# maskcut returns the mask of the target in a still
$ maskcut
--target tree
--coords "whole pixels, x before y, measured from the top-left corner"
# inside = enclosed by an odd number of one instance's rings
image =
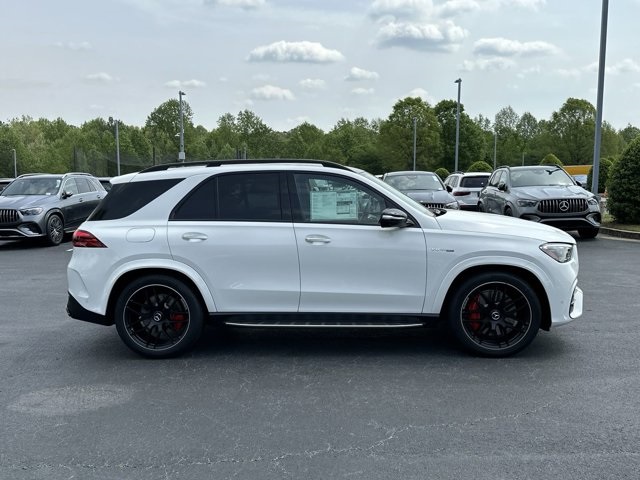
[[[558,145],[557,150],[563,163],[571,165],[587,164],[592,161],[593,153],[593,144],[595,133],[595,108],[588,101],[574,98],[569,98],[557,112],[553,112],[549,125]]]
[[[466,170],[471,163],[478,160],[484,159],[487,151],[487,143],[485,139],[485,135],[481,127],[468,116],[464,111],[464,106],[461,104],[460,113],[460,123],[458,157],[458,170]],[[450,100],[444,100],[435,105],[434,110],[442,130],[441,141],[442,139],[443,157],[442,163],[446,165],[450,165],[452,169],[455,168],[455,146],[457,115],[457,102]]]
[[[553,154],[549,153],[544,157],[540,163],[540,165],[552,165],[563,166],[563,164],[561,160]]]
[[[440,178],[442,180],[446,179],[450,174],[450,173],[447,169],[443,167],[440,167],[436,169],[434,173],[436,173]]]
[[[180,117],[180,102],[175,99],[170,99],[154,109],[148,117],[145,123],[145,132],[149,139],[151,144],[159,155],[168,159],[173,155],[173,161],[176,161],[179,149]],[[188,102],[183,101],[183,123],[185,152],[189,152],[189,143],[192,139],[193,127],[193,113]]]
[[[518,115],[510,105],[499,110],[495,117],[494,126],[494,131],[497,137],[496,140],[497,145],[496,152],[496,163],[499,165],[513,165],[520,164],[523,151],[522,147],[522,143],[518,134],[518,126],[521,120]]]
[[[609,175],[613,162],[605,158],[601,158],[599,162],[598,189],[598,193],[604,193],[605,191]],[[589,170],[587,178],[587,186],[591,186],[593,182],[593,165]]]
[[[396,102],[391,113],[387,119],[381,123],[380,128],[379,143],[386,171],[411,169],[413,164],[413,146],[414,118],[416,121],[416,168],[420,170],[432,170],[440,161],[442,154],[440,140],[440,133],[441,129],[437,119],[432,109],[422,98],[408,97]]]
[[[477,161],[470,165],[468,169],[469,172],[492,172],[493,170],[492,166],[487,163],[488,162],[482,161]]]
[[[640,224],[640,137],[636,137],[627,147],[618,161],[612,168],[607,187],[608,194],[607,207],[610,213],[615,217],[616,221],[625,224]]]

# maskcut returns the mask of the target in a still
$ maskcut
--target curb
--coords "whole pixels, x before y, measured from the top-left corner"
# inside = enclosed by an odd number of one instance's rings
[[[640,240],[640,232],[624,230],[610,228],[600,226],[600,233],[615,237],[629,239]]]

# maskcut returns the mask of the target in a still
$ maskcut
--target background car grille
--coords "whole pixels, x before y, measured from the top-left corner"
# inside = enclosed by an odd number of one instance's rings
[[[17,222],[19,218],[18,212],[17,210],[9,209],[0,209],[0,224],[8,224]]]
[[[436,203],[420,202],[421,204],[427,208],[438,208],[442,209],[445,208],[445,204],[443,203]]]
[[[569,199],[564,199],[542,200],[538,203],[538,210],[543,213],[555,213],[559,214],[580,212],[588,210],[587,200],[582,198],[573,198]]]

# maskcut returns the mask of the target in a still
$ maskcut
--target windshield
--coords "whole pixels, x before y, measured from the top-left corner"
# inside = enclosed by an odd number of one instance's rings
[[[4,189],[0,195],[6,196],[15,195],[53,195],[57,194],[61,182],[61,178],[55,178],[51,177],[47,178],[30,178],[20,178],[15,180]]]
[[[443,186],[438,177],[434,174],[408,174],[404,175],[398,175],[388,176],[385,181],[400,191],[427,190],[444,190]]]
[[[574,185],[574,183],[570,176],[562,169],[558,168],[550,168],[548,169],[539,169],[512,171],[511,174],[511,186],[514,187],[539,186],[563,186]]]

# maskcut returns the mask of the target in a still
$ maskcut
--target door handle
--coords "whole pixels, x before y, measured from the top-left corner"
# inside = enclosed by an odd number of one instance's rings
[[[182,239],[191,242],[198,242],[203,241],[208,239],[208,237],[206,234],[195,232],[187,232],[182,235]]]
[[[82,203],[84,200],[82,197],[78,199],[78,203]]]
[[[331,240],[329,237],[322,235],[309,235],[305,237],[305,241],[308,243],[315,244],[327,244],[331,242]]]

